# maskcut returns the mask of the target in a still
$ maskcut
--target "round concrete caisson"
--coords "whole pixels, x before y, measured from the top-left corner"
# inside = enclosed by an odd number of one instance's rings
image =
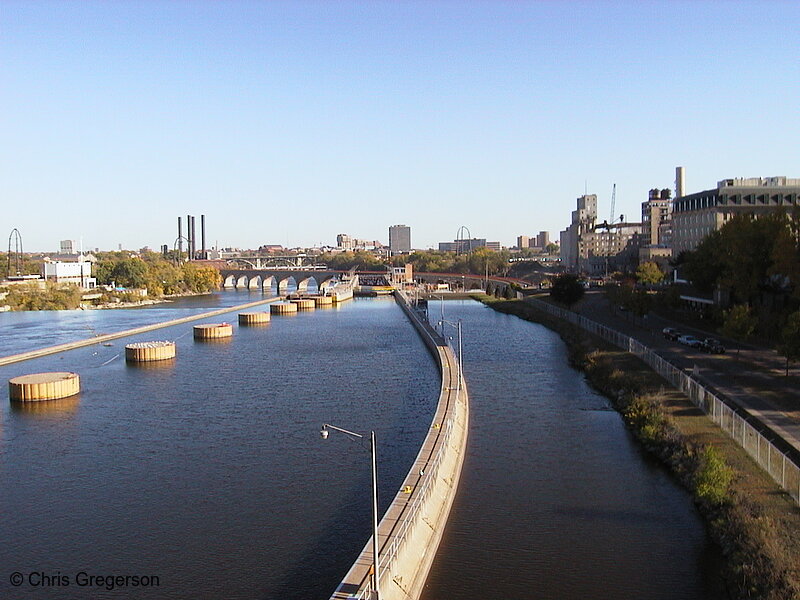
[[[128,344],[125,348],[127,362],[150,362],[170,359],[176,357],[176,346],[174,342],[166,341],[154,341],[150,342],[140,342]]]
[[[231,337],[233,332],[232,325],[228,323],[218,323],[216,324],[206,324],[196,325],[193,327],[194,337],[195,340],[211,340]]]
[[[300,299],[293,299],[292,302],[296,305],[298,310],[314,310],[316,306],[314,300],[309,298],[302,298]]]
[[[298,309],[297,305],[292,302],[276,302],[270,305],[270,310],[272,314],[283,315],[296,313]]]
[[[78,374],[70,372],[46,372],[19,376],[9,380],[9,396],[12,401],[24,402],[59,399],[75,395],[80,392],[80,379]]]
[[[251,312],[239,313],[238,318],[239,325],[257,325],[267,323],[270,321],[270,313],[265,311],[263,312]]]
[[[315,303],[317,307],[325,307],[333,305],[333,298],[330,296],[326,296],[320,295],[313,298]]]

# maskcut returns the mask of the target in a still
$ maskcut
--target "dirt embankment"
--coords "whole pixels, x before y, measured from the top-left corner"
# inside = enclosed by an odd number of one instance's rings
[[[577,368],[585,372],[589,383],[610,399],[636,437],[647,450],[659,458],[682,484],[690,490],[714,540],[721,548],[725,559],[724,574],[728,591],[732,598],[771,600],[800,600],[800,509],[746,453],[684,396],[637,358],[561,320],[551,316],[520,300],[501,300],[484,296],[477,298],[496,310],[542,324],[559,333],[569,348],[570,361]]]

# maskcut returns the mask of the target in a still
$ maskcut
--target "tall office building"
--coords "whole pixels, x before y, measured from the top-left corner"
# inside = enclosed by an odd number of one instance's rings
[[[389,227],[389,249],[392,254],[410,252],[411,248],[411,227],[404,225],[394,225]]]

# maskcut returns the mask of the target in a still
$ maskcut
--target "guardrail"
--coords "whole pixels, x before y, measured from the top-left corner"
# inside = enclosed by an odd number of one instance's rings
[[[551,315],[567,321],[635,355],[678,389],[686,394],[693,404],[702,410],[747,452],[796,502],[800,505],[800,461],[793,460],[788,454],[780,449],[777,445],[791,446],[764,423],[724,396],[709,389],[697,380],[637,340],[620,332],[600,324],[574,312],[531,298],[528,302]]]

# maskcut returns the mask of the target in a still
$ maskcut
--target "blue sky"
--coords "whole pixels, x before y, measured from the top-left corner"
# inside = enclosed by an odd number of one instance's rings
[[[685,166],[688,192],[711,188],[722,178],[777,175],[800,177],[800,2],[335,2],[45,2],[1,0],[0,9],[0,195],[4,206],[0,235],[17,226],[28,250],[55,250],[60,239],[83,239],[85,247],[108,249],[174,244],[178,215],[206,214],[208,242],[228,246],[334,244],[337,232],[387,242],[389,224],[410,224],[415,248],[454,238],[464,224],[474,235],[512,245],[518,235],[548,230],[555,239],[585,188],[599,196],[601,219],[609,212],[612,184],[617,183],[617,211],[636,221],[650,187],[673,187],[675,166]]]

